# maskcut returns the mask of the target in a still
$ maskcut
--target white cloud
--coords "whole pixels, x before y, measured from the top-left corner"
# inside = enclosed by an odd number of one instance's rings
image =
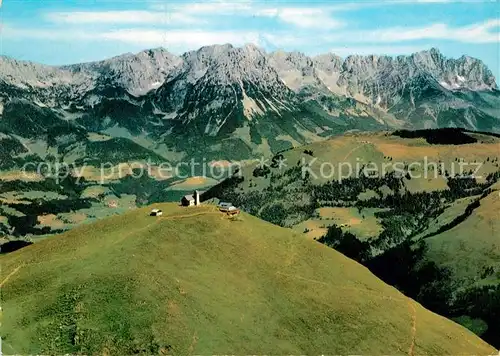
[[[352,3],[352,5],[359,5],[358,8],[363,7],[378,7],[383,6],[406,5],[417,5],[421,4],[421,5],[444,4],[454,4],[465,3],[470,4],[493,3],[498,1],[496,0],[385,0],[377,2],[366,2]]]
[[[364,55],[398,55],[411,54],[420,51],[428,49],[432,46],[428,45],[424,45],[394,46],[357,46],[345,45],[347,46],[335,47],[330,49],[330,53],[331,52],[340,56],[346,56],[355,54]]]
[[[201,18],[205,16],[222,16],[238,14],[242,16],[252,16],[251,12],[254,8],[250,0],[231,1],[217,0],[202,2],[192,2],[183,4],[175,3],[159,3],[155,1],[148,6],[147,10],[99,11],[78,11],[56,12],[49,12],[45,14],[45,18],[52,22],[79,24],[92,23],[126,24],[143,23],[150,23],[155,24],[168,22],[199,23]]]
[[[264,8],[256,11],[256,16],[264,16],[277,18],[281,21],[301,28],[310,29],[330,29],[342,27],[344,24],[343,22],[333,18],[329,10],[325,8],[287,7],[283,8]]]
[[[123,29],[119,30],[102,32],[95,34],[94,38],[98,40],[108,40],[126,42],[136,44],[144,44],[144,46],[163,46],[167,37],[166,31],[151,30],[145,29]]]
[[[119,30],[100,33],[97,38],[107,40],[114,40],[123,42],[153,46],[162,46],[168,48],[183,48],[183,50],[196,49],[202,46],[216,44],[222,44],[229,43],[239,46],[248,43],[259,43],[259,33],[240,31],[213,31],[191,30],[168,30],[164,31],[154,30],[128,29]]]
[[[241,46],[247,43],[253,43],[259,45],[261,41],[258,33],[250,31],[223,31],[187,30],[167,30],[145,29],[123,29],[99,32],[78,30],[65,31],[16,28],[5,26],[3,29],[2,34],[11,38],[50,40],[53,41],[111,41],[127,43],[147,47],[165,47],[174,51],[184,51],[196,49],[203,46],[217,44],[223,44],[230,43],[236,46]]]
[[[262,34],[263,38],[274,46],[282,48],[299,48],[306,47],[312,44],[318,47],[330,46],[335,43],[340,52],[345,52],[339,44],[346,44],[351,47],[356,46],[360,48],[371,48],[369,52],[374,53],[373,49],[383,50],[387,53],[398,53],[400,49],[416,47],[413,45],[408,46],[396,45],[387,45],[421,41],[452,41],[464,43],[498,43],[500,39],[500,33],[497,29],[500,25],[500,19],[491,19],[483,22],[459,27],[451,27],[445,24],[433,24],[425,26],[412,28],[404,27],[393,27],[370,30],[318,32],[310,31],[304,32],[292,31]],[[391,48],[399,49],[391,52]],[[428,48],[428,45],[420,49]]]
[[[340,27],[344,24],[332,16],[332,10],[350,9],[359,6],[355,4],[344,4],[332,6],[300,7],[269,7],[260,3],[255,3],[250,0],[231,1],[219,0],[202,2],[194,2],[183,4],[176,4],[152,3],[148,10],[100,11],[79,11],[49,12],[44,14],[45,19],[55,23],[72,24],[166,24],[188,24],[208,22],[215,19],[222,21],[221,17],[233,16],[244,17],[268,17],[277,19],[281,22],[293,25],[300,28],[313,29],[331,29]]]
[[[1,29],[1,34],[4,38],[21,39],[34,39],[41,40],[48,39],[56,41],[59,40],[76,40],[91,39],[92,34],[88,33],[83,30],[72,30],[62,31],[47,29],[37,29],[23,28],[13,27],[6,24]]]
[[[233,1],[215,0],[216,1],[196,2],[181,5],[173,4],[172,5],[166,4],[161,4],[153,5],[153,8],[163,11],[176,11],[188,14],[207,15],[226,15],[239,14],[243,15],[246,14],[253,9],[252,1],[248,0]]]
[[[14,38],[69,41],[79,40],[86,41],[112,41],[137,45],[143,47],[162,46],[180,51],[195,49],[205,45],[228,43],[236,45],[252,43],[272,49],[283,48],[290,50],[313,48],[337,47],[332,50],[341,55],[349,53],[373,53],[388,54],[409,53],[430,47],[416,47],[413,43],[417,41],[441,41],[445,40],[466,43],[498,43],[500,39],[499,29],[500,19],[492,19],[479,23],[455,27],[440,23],[411,28],[407,27],[392,27],[369,30],[361,30],[349,31],[347,27],[333,32],[331,29],[342,25],[332,20],[330,24],[325,23],[329,13],[321,12],[317,9],[290,7],[286,8],[261,8],[258,16],[274,17],[296,26],[298,30],[286,30],[282,28],[275,32],[261,31],[257,29],[227,30],[205,30],[201,27],[168,29],[161,26],[164,16],[151,11],[118,11],[103,13],[93,12],[89,18],[88,12],[52,13],[50,18],[65,25],[69,23],[73,25],[62,30],[60,26],[53,28],[26,28],[10,27],[6,24],[2,32],[4,38]],[[91,22],[105,24],[112,22],[124,24],[151,24],[147,27],[135,27],[111,29],[104,26],[98,30],[83,26]],[[191,17],[183,13],[177,20],[188,22]],[[249,4],[240,2],[236,6],[246,6]],[[201,11],[199,7],[192,11]],[[204,6],[208,3],[199,3]]]
[[[70,12],[50,12],[45,14],[45,18],[52,22],[70,24],[87,24],[91,23],[112,24],[136,24],[140,23],[151,24],[171,24],[169,23],[186,24],[199,23],[201,20],[183,13],[175,12],[132,11],[72,11]]]
[[[304,36],[300,34],[290,34],[290,32],[276,32],[274,33],[265,33],[261,34],[262,39],[270,46],[274,48],[293,48],[297,49],[312,42],[309,36]],[[321,39],[321,42],[324,43],[324,39]]]
[[[445,24],[434,24],[418,27],[391,27],[368,30],[362,30],[350,31],[345,29],[334,31],[289,31],[263,34],[264,38],[275,46],[290,47],[298,48],[311,45],[320,46],[326,46],[334,44],[338,47],[343,48],[338,44],[346,44],[352,46],[363,44],[362,47],[373,46],[387,50],[394,45],[389,46],[388,44],[396,44],[408,43],[420,41],[451,41],[465,43],[498,43],[500,40],[500,33],[498,29],[500,25],[500,19],[491,19],[483,22],[459,27],[451,27]],[[378,45],[387,44],[383,47]],[[400,46],[394,48],[404,48]]]
[[[183,25],[215,23],[224,21],[224,17],[230,16],[243,18],[254,17],[266,17],[275,19],[279,22],[293,26],[299,29],[322,30],[330,30],[345,27],[345,22],[336,16],[343,11],[352,11],[360,8],[412,4],[438,4],[463,2],[472,3],[491,2],[496,0],[388,0],[376,2],[370,1],[346,2],[334,4],[322,3],[305,6],[282,6],[284,3],[275,3],[271,6],[263,2],[257,2],[253,0],[210,0],[185,3],[158,3],[151,0],[148,10],[100,11],[83,11],[49,12],[43,15],[48,20],[56,23],[71,24],[127,24],[172,25]],[[426,29],[416,29],[411,32],[407,28],[397,29],[402,40],[408,40],[413,37],[436,38],[446,32],[445,38],[455,38],[446,25],[438,24]],[[392,41],[392,35],[381,31],[372,33],[369,38],[379,37],[374,35],[380,33],[387,38],[386,42]],[[426,35],[417,31],[430,31]]]
[[[388,43],[409,41],[422,40],[448,40],[467,43],[494,43],[500,40],[500,32],[497,30],[500,25],[500,19],[492,19],[484,22],[460,27],[451,27],[445,24],[434,24],[417,28],[397,27],[373,30],[359,31],[346,34],[351,42],[380,43]],[[339,34],[335,37],[342,38],[343,34]]]
[[[400,0],[403,4],[404,2],[409,3],[420,3],[425,4],[438,3],[442,4],[463,3],[481,3],[494,2],[497,0]]]

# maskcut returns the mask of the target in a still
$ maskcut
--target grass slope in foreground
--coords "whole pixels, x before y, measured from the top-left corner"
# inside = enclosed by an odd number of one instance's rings
[[[296,354],[465,354],[488,355],[497,352],[472,333],[455,323],[430,312],[373,276],[367,269],[330,248],[246,214],[235,220],[230,220],[210,206],[183,208],[170,204],[155,205],[165,211],[163,218],[149,217],[147,208],[79,227],[67,233],[50,238],[0,258],[3,315],[1,333],[5,353],[70,354],[160,354],[261,354],[265,353]]]

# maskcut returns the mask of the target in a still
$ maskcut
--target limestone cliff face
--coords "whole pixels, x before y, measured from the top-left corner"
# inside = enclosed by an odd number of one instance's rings
[[[368,101],[376,103],[392,103],[391,98],[399,92],[416,78],[426,75],[435,80],[445,89],[450,90],[485,91],[497,89],[497,85],[491,71],[480,60],[466,56],[462,56],[458,59],[446,59],[436,48],[420,52],[407,56],[392,57],[371,55],[367,56],[352,55],[343,60],[339,57],[332,54],[319,55],[311,59],[300,53],[289,53],[277,52],[270,54],[274,65],[281,77],[294,77],[290,82],[290,87],[295,90],[316,83],[325,84],[331,91],[359,98],[365,97]]]
[[[253,44],[237,48],[227,44],[208,46],[177,56],[161,48],[148,50],[135,54],[125,54],[102,61],[56,67],[0,57],[0,114],[17,112],[20,104],[38,107],[62,119],[75,119],[88,129],[103,129],[117,125],[134,133],[154,131],[156,135],[192,132],[213,137],[234,132],[237,128],[260,123],[272,132],[302,132],[302,137],[320,134],[333,122],[336,130],[345,130],[355,127],[403,127],[412,128],[458,126],[474,129],[500,131],[499,94],[493,74],[480,60],[466,56],[455,59],[448,59],[435,49],[398,57],[353,55],[343,59],[331,53],[310,57],[298,52],[277,52],[267,53]],[[365,117],[370,117],[375,121],[366,126]],[[281,125],[279,130],[269,129],[273,125]],[[8,122],[14,122],[17,118],[9,117]],[[301,142],[298,135],[293,140]]]

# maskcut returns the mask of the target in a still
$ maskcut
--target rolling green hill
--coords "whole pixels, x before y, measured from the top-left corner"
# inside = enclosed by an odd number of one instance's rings
[[[156,205],[165,211],[163,217],[149,217],[147,207],[80,227],[1,257],[2,317],[2,334],[4,353],[71,354],[244,354],[406,354],[410,355],[465,354],[488,355],[498,352],[469,331],[455,323],[430,312],[379,280],[364,267],[325,246],[246,214],[231,220],[210,206],[181,208],[173,204]]]
[[[405,294],[417,300],[431,310],[461,323],[493,345],[498,347],[500,340],[500,252],[498,246],[499,229],[498,214],[500,203],[498,183],[485,191],[482,195],[459,200],[446,209],[420,234],[372,258],[366,258],[363,262],[375,274],[388,283],[395,286]],[[346,240],[342,238],[343,242],[339,244],[331,239],[328,243],[339,247],[346,252]],[[350,249],[349,256],[357,258],[354,250]]]
[[[498,195],[500,171],[498,162],[500,142],[497,136],[446,129],[391,133],[354,133],[287,151],[275,156],[266,169],[254,166],[244,167],[241,177],[235,177],[222,183],[207,193],[232,202],[253,215],[282,226],[289,227],[311,239],[315,239],[362,263],[387,283],[420,302],[430,310],[462,322],[494,346],[500,347],[500,254],[498,248],[500,228],[498,221],[499,200]],[[389,166],[398,162],[405,166],[403,172],[386,171],[386,175],[348,174],[344,173],[342,181],[337,180],[338,175],[324,178],[320,174],[323,162],[339,168],[343,161],[362,167],[371,163],[378,167]],[[451,170],[462,161],[481,165],[473,178],[467,168],[461,176]],[[435,169],[430,168],[428,177],[415,177],[425,170],[425,160],[444,165],[434,178]],[[477,327],[466,318],[471,318],[482,325]],[[279,161],[283,161],[288,165],[280,170]],[[413,162],[420,163],[420,167],[410,168]],[[308,162],[307,177],[302,174]]]
[[[446,191],[451,193],[444,198],[450,203],[458,199],[480,194],[484,188],[492,184],[500,170],[498,160],[500,139],[496,136],[477,133],[449,132],[445,130],[427,130],[427,135],[402,137],[393,133],[351,133],[328,140],[307,145],[281,152],[265,162],[265,167],[260,167],[261,161],[246,166],[231,180],[223,183],[208,193],[207,197],[215,196],[237,204],[252,214],[282,226],[293,227],[305,221],[317,219],[321,214],[317,209],[324,207],[371,209],[376,208],[394,208],[397,201],[390,202],[386,199],[394,194],[434,199],[436,204],[427,206],[439,215],[446,206],[437,201],[437,196]],[[426,228],[426,221],[419,221],[410,233],[417,233]],[[468,179],[458,179],[472,172],[479,178],[468,181],[462,190],[462,184]],[[364,172],[364,168],[376,167],[374,176]],[[458,141],[462,140],[464,144],[452,144],[453,134]],[[459,164],[464,161],[461,175]],[[443,137],[448,144],[439,143]]]

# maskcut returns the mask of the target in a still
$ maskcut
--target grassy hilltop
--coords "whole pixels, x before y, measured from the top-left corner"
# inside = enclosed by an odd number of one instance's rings
[[[367,269],[330,248],[283,228],[275,226],[244,213],[236,219],[230,219],[210,206],[181,208],[173,204],[154,205],[164,210],[164,217],[148,217],[149,208],[145,208],[80,227],[1,257],[2,317],[2,333],[4,353],[83,354],[250,354],[321,354],[465,354],[488,355],[498,352],[465,328],[431,312],[373,276]]]
[[[462,323],[493,345],[500,347],[500,263],[498,211],[500,207],[499,188],[500,168],[499,164],[500,142],[498,135],[464,131],[459,129],[443,129],[386,133],[354,133],[282,152],[269,161],[270,167],[263,169],[254,165],[243,168],[242,177],[235,177],[215,187],[207,193],[232,202],[251,214],[279,225],[292,228],[312,240],[317,239],[365,265],[380,278],[422,303],[425,307]],[[337,180],[338,170],[333,177],[323,177],[319,174],[324,161],[336,168],[347,162],[361,167],[373,164],[380,169],[378,174],[362,174],[348,176],[348,170],[345,164],[341,183]],[[405,169],[397,175],[390,167],[398,163]],[[306,163],[310,163],[307,177],[302,174]],[[459,164],[465,162],[463,173],[459,174]],[[384,177],[380,170],[384,165],[388,168]],[[280,168],[279,161],[283,161],[288,165]],[[326,173],[332,172],[327,166]]]

